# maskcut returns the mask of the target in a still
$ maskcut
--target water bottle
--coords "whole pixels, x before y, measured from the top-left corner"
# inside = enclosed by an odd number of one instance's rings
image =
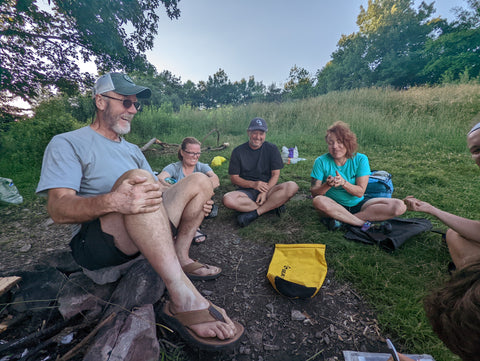
[[[174,184],[178,181],[176,179],[171,177],[167,177],[166,179],[165,177],[165,182],[169,183],[170,184]]]

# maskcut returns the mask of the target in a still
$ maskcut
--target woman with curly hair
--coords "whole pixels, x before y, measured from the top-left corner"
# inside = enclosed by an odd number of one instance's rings
[[[328,146],[328,153],[316,158],[311,174],[311,186],[310,190],[313,197],[313,204],[321,218],[326,218],[328,228],[332,230],[338,228],[344,223],[361,227],[365,231],[372,226],[372,222],[383,221],[403,214],[406,210],[406,206],[400,199],[388,198],[368,198],[364,195],[368,183],[370,172],[368,157],[361,153],[356,152],[358,146],[356,136],[345,122],[337,121],[327,129],[325,139]]]

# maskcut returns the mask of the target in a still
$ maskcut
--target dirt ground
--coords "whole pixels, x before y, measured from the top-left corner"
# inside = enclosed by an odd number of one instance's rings
[[[239,346],[229,353],[212,353],[200,352],[185,345],[174,335],[162,335],[160,328],[158,336],[167,338],[169,343],[183,346],[183,352],[187,360],[254,360],[258,361],[333,360],[343,360],[342,350],[377,352],[386,352],[387,348],[377,323],[375,315],[350,285],[338,282],[335,278],[335,270],[330,268],[321,290],[314,298],[303,300],[290,300],[276,293],[266,277],[267,270],[273,251],[272,247],[240,237],[234,217],[218,217],[203,221],[202,229],[208,236],[206,243],[191,248],[191,256],[203,262],[217,265],[223,268],[222,276],[214,281],[194,282],[200,291],[214,303],[225,308],[230,316],[245,325],[245,334]],[[52,224],[45,210],[44,201],[38,201],[28,206],[0,206],[0,276],[31,267],[44,255],[56,250],[67,249],[70,232],[68,227]],[[277,217],[274,215],[265,215],[265,217]]]

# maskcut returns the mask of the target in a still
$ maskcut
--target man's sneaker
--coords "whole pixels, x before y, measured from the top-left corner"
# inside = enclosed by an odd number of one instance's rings
[[[281,205],[280,207],[275,208],[275,212],[278,217],[282,216],[280,215],[286,212],[286,207],[285,205]]]
[[[248,212],[242,213],[240,213],[237,217],[237,221],[240,227],[244,227],[248,225],[253,221],[257,219],[259,216],[256,210]]]

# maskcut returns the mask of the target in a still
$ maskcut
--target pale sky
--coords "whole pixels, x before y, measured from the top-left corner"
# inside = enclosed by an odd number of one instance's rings
[[[274,82],[280,87],[286,82],[291,68],[295,65],[304,68],[313,75],[328,62],[342,34],[347,35],[357,31],[356,19],[360,11],[360,6],[368,7],[368,0],[182,0],[178,3],[182,14],[178,20],[169,20],[162,6],[158,36],[153,50],[147,53],[148,60],[160,71],[168,70],[181,79],[182,83],[191,80],[196,83],[201,80],[206,80],[221,68],[225,71],[230,81],[235,82],[253,75],[257,82],[261,81],[267,86]],[[456,6],[467,7],[466,0],[435,0],[436,15],[451,20],[453,16],[452,8]],[[415,0],[416,5],[422,1]]]

